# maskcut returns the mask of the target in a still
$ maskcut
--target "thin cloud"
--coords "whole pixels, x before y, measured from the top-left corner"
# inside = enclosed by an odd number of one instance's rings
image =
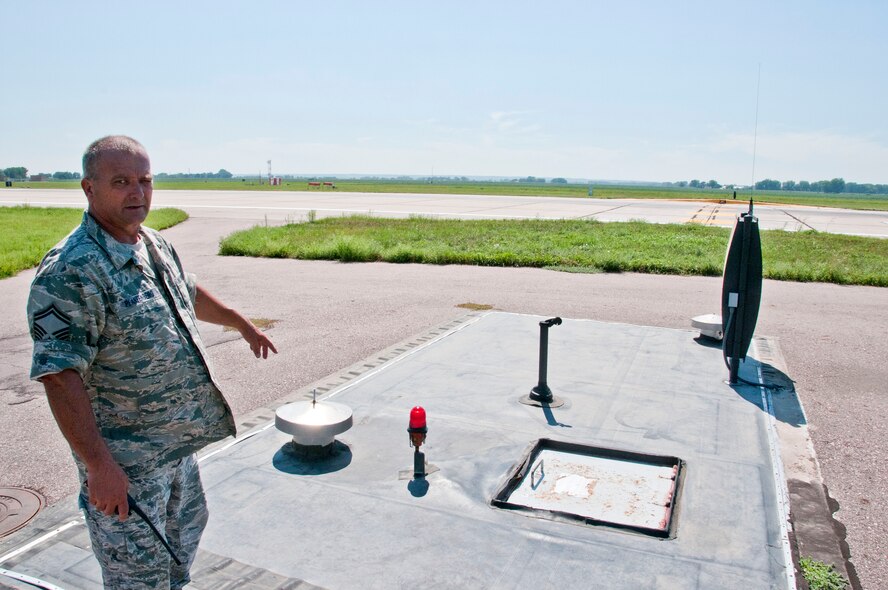
[[[489,114],[486,126],[486,130],[507,134],[528,134],[535,133],[541,130],[542,126],[538,123],[525,121],[527,116],[534,113],[530,111],[514,110],[512,111],[495,111]]]

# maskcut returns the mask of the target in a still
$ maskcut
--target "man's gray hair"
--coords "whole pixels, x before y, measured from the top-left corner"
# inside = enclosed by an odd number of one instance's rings
[[[103,137],[91,143],[84,153],[82,159],[83,178],[90,179],[94,179],[97,173],[98,163],[102,154],[109,151],[120,151],[133,154],[143,154],[147,155],[147,151],[141,143],[130,137],[122,135],[112,135]]]

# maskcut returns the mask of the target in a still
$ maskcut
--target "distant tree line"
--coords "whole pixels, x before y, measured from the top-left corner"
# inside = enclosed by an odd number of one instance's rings
[[[822,180],[813,182],[805,181],[783,181],[767,179],[756,182],[754,186],[755,190],[786,191],[813,192],[836,194],[842,193],[861,194],[888,194],[888,184],[863,184],[848,182],[841,178],[835,178],[830,180]],[[722,188],[733,189],[735,185],[722,185],[714,180],[704,181],[696,180],[682,181],[664,184],[681,188],[718,189]]]
[[[681,188],[706,188],[719,189],[724,187],[715,180],[703,181],[695,179],[690,181],[680,181],[672,183],[666,183],[664,184],[675,186]],[[733,185],[727,185],[726,188],[729,187],[733,188]]]
[[[2,180],[25,180],[28,178],[27,175],[28,170],[24,167],[11,167],[2,169]]]
[[[161,179],[231,179],[234,175],[225,169],[221,169],[215,173],[210,172],[200,173],[177,173],[171,174],[163,172],[156,174],[154,178]]]
[[[520,183],[545,183],[547,182],[545,178],[543,178],[532,176],[526,176],[528,177],[518,178],[512,179],[511,182]],[[565,178],[557,177],[549,180],[550,183],[563,184],[567,184],[567,180]]]
[[[0,181],[9,180],[17,180],[21,181],[30,180],[47,180],[51,179],[60,180],[78,180],[82,175],[78,172],[59,171],[52,173],[47,172],[29,175],[27,167],[10,167],[0,170]]]
[[[56,180],[80,180],[81,176],[80,172],[65,172],[57,171],[52,174],[52,178]]]
[[[782,181],[770,179],[761,180],[755,183],[755,190],[813,192],[835,194],[843,193],[850,194],[888,194],[888,184],[880,184],[847,182],[841,178],[834,178],[830,180],[810,181]],[[78,180],[82,177],[79,172],[58,171],[53,173],[42,173],[29,175],[26,166],[0,168],[0,181],[11,180]],[[177,173],[171,174],[163,172],[154,175],[158,179],[231,179],[234,175],[223,168],[217,172],[191,173]],[[661,185],[681,188],[710,189],[732,189],[737,188],[732,184],[723,185],[714,180],[703,181],[698,179],[688,181],[666,182]],[[533,176],[514,178],[510,182],[521,183],[546,183],[547,179]],[[468,182],[470,178],[454,176],[429,178],[427,182],[442,182],[453,181]],[[561,176],[547,181],[554,184],[568,184],[567,180]],[[413,180],[413,177],[401,176],[398,180]],[[364,179],[375,179],[380,177],[364,177]]]
[[[834,178],[830,180],[822,180],[814,182],[804,181],[782,181],[767,179],[757,182],[754,187],[758,190],[771,190],[794,191],[816,192],[837,194],[841,193],[864,194],[888,194],[888,184],[874,184],[868,183],[864,184],[848,182],[841,178]]]
[[[16,180],[23,181],[27,180],[40,181],[53,179],[56,180],[78,180],[82,177],[80,172],[59,171],[52,173],[41,173],[29,175],[26,167],[20,166],[0,169],[0,181],[9,180]],[[225,169],[221,169],[215,173],[210,172],[202,173],[178,173],[174,174],[162,173],[155,175],[156,178],[173,179],[229,179],[234,176]]]

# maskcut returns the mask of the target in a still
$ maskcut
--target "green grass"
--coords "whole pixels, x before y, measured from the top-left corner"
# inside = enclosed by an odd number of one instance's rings
[[[0,207],[0,278],[10,277],[23,270],[37,265],[48,250],[64,237],[80,223],[83,213],[82,209],[60,208],[41,208],[25,206]],[[187,219],[187,214],[179,209],[165,208],[151,211],[144,224],[158,230],[173,226]]]
[[[385,219],[359,216],[323,219],[315,222],[275,227],[258,227],[232,234],[221,242],[220,254],[356,262],[381,261],[399,263],[462,264],[490,266],[535,267],[577,272],[634,272],[664,274],[718,276],[722,270],[729,229],[693,225],[661,225],[642,222],[608,223],[586,220],[450,220],[415,217],[408,219]],[[888,240],[807,232],[763,231],[762,236],[764,277],[780,280],[811,281],[861,285],[888,286]]]
[[[828,565],[823,562],[807,558],[801,558],[800,563],[803,576],[808,583],[810,590],[846,590],[849,585],[847,581],[832,565]]]
[[[376,180],[334,180],[337,189],[323,189],[323,192],[350,192],[432,194],[458,194],[565,197],[587,197],[588,184],[521,183],[509,182],[467,182],[439,181],[432,184],[416,181]],[[803,192],[765,191],[738,191],[738,200],[748,200],[751,194],[757,202],[780,204],[833,207],[862,210],[888,210],[888,195],[831,194]],[[642,199],[671,199],[721,201],[732,200],[733,190],[610,185],[594,185],[594,198],[611,199],[625,198]],[[282,186],[260,185],[257,180],[204,180],[158,180],[154,182],[156,190],[216,190],[281,191],[308,191],[307,180],[285,180]],[[79,181],[15,182],[15,187],[48,188],[79,188]]]

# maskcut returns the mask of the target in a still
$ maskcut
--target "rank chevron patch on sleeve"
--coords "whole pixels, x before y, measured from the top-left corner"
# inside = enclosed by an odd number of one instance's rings
[[[60,310],[53,303],[34,314],[33,325],[32,331],[35,338],[41,340],[49,338],[58,339],[68,339],[70,336],[70,330],[72,322],[71,317]]]

